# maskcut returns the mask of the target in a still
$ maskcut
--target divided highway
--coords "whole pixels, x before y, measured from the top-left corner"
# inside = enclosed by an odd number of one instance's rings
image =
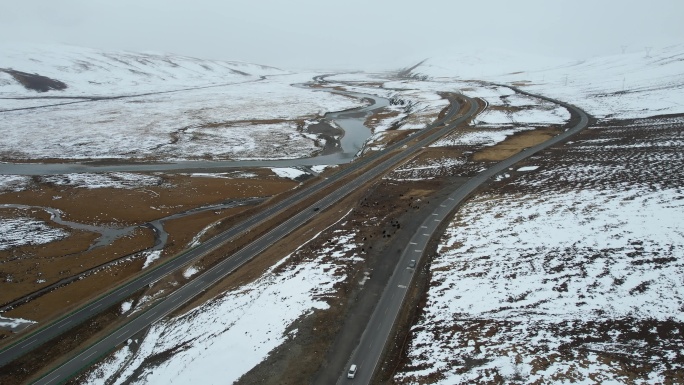
[[[510,88],[519,93],[538,98],[558,104],[568,109],[579,121],[573,126],[557,136],[537,145],[520,152],[496,164],[472,178],[443,201],[430,217],[423,222],[419,230],[410,240],[409,247],[404,250],[394,271],[378,302],[357,346],[344,370],[340,375],[337,384],[370,384],[377,369],[382,355],[392,336],[391,332],[396,323],[407,292],[415,276],[415,269],[408,266],[411,260],[416,260],[416,266],[420,266],[420,261],[424,256],[427,244],[443,221],[450,219],[451,215],[466,198],[480,186],[491,178],[519,162],[576,134],[588,126],[590,117],[582,110],[565,102],[526,92],[513,87],[502,85]],[[357,364],[358,370],[354,379],[348,379],[346,371],[351,364]]]
[[[347,168],[316,184],[301,190],[284,200],[262,211],[211,239],[188,251],[158,266],[154,267],[135,279],[109,292],[88,304],[52,323],[47,325],[0,351],[0,367],[23,355],[98,314],[111,306],[124,300],[146,286],[159,280],[171,273],[213,251],[263,223],[272,217],[303,201],[313,194],[317,193],[352,173],[376,160],[384,154],[376,154],[374,156],[354,162]]]
[[[409,144],[416,136],[409,136],[381,152],[357,160],[341,171],[318,183],[302,190],[231,229],[102,297],[71,314],[35,332],[26,338],[0,352],[0,366],[37,347],[111,306],[125,299],[144,286],[156,281],[200,257],[222,246],[274,216],[302,202],[313,195],[397,150],[401,150],[367,171],[352,179],[320,200],[274,228],[231,256],[227,258],[194,279],[101,340],[82,351],[75,357],[38,380],[35,384],[57,384],[69,378],[101,357],[132,336],[170,313],[255,257],[272,244],[306,223],[323,210],[382,174],[426,145],[434,141],[474,115],[477,110],[477,102],[463,96],[471,108],[462,116],[454,120],[461,106],[455,99],[450,99],[451,106],[446,116],[418,133],[425,137],[414,144]]]

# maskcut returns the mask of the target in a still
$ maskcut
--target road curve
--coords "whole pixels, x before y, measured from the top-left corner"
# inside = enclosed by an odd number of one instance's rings
[[[410,145],[415,135],[406,138],[378,153],[359,159],[346,168],[317,184],[305,189],[239,225],[214,238],[174,260],[145,275],[136,281],[136,285],[129,284],[86,306],[74,314],[81,314],[81,322],[97,313],[96,309],[102,310],[123,300],[136,290],[125,290],[129,286],[137,288],[152,282],[230,241],[239,235],[267,219],[306,199],[313,194],[389,154],[398,151],[366,172],[356,177],[306,209],[291,217],[237,252],[200,275],[152,307],[141,313],[107,336],[80,352],[76,356],[38,380],[35,384],[55,384],[66,380],[85,368],[141,330],[164,317],[256,256],[268,247],[294,230],[302,226],[316,215],[416,152],[424,146],[443,136],[456,126],[473,116],[477,110],[477,103],[469,98],[464,98],[470,105],[469,112],[454,120],[461,106],[455,99],[450,99],[451,107],[446,115],[419,133],[424,138]],[[0,353],[0,366],[5,364],[28,348],[34,348],[73,326],[72,314],[44,328]],[[38,333],[44,333],[46,338],[41,341],[33,341]]]
[[[409,267],[410,260],[416,260],[418,266],[424,257],[428,242],[434,235],[442,222],[451,218],[457,207],[461,203],[482,184],[515,164],[576,134],[588,126],[590,120],[589,115],[582,110],[570,104],[550,98],[523,91],[516,88],[503,85],[523,94],[559,104],[567,109],[580,120],[573,126],[557,136],[537,145],[520,152],[504,160],[481,172],[451,194],[443,201],[435,212],[421,224],[420,230],[409,241],[409,247],[404,250],[391,277],[378,302],[357,346],[344,369],[340,374],[337,384],[370,384],[377,369],[383,353],[390,339],[409,287],[415,277],[415,269]],[[355,379],[347,379],[346,371],[351,364],[356,364],[358,368]]]

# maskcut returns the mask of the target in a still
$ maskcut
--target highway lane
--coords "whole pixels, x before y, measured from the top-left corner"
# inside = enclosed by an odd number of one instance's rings
[[[472,178],[443,201],[430,217],[421,224],[420,231],[414,234],[409,243],[410,247],[404,250],[392,275],[376,306],[356,348],[338,380],[336,384],[370,384],[377,369],[384,350],[389,341],[409,287],[415,275],[415,269],[407,267],[410,261],[415,259],[418,267],[425,254],[427,243],[435,234],[442,221],[449,219],[458,206],[473,192],[486,181],[517,163],[576,134],[588,126],[590,118],[585,112],[570,104],[546,97],[522,91],[514,87],[509,87],[517,92],[562,105],[580,119],[575,125],[557,136],[514,155],[496,164]],[[358,366],[356,377],[348,380],[346,372],[352,363]]]
[[[447,133],[454,127],[473,116],[477,110],[477,105],[474,100],[466,98],[470,105],[469,111],[463,116],[452,121],[460,108],[460,104],[452,98],[452,107],[446,115],[422,132],[429,133],[426,137],[391,156],[368,171],[363,173],[344,185],[274,228],[231,256],[200,275],[151,308],[142,313],[114,332],[81,352],[64,364],[38,380],[35,384],[54,384],[66,380],[135,334],[163,317],[228,275],[294,230],[302,226],[326,208],[332,205],[397,164],[413,153]],[[323,183],[326,186],[357,170],[361,167],[396,149],[402,149],[414,137],[408,137],[392,146],[385,151],[359,160],[357,164],[336,174]],[[204,254],[231,240],[229,231],[192,250],[193,255],[197,253]],[[292,203],[286,200],[264,212],[263,216],[270,216],[276,213],[276,207],[288,208]],[[323,187],[316,185],[304,192],[299,192],[302,196],[297,202]],[[73,326],[60,320],[49,329],[57,332],[68,325]],[[167,272],[173,271],[173,267],[166,267]]]

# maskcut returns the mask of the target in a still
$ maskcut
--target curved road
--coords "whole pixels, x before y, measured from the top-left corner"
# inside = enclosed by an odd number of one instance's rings
[[[256,256],[272,244],[303,225],[324,209],[335,203],[428,144],[441,137],[476,113],[477,105],[473,99],[465,98],[470,105],[469,111],[458,119],[454,119],[460,108],[460,104],[451,98],[451,107],[445,117],[419,132],[424,138],[413,144],[409,144],[416,135],[409,136],[384,150],[353,162],[346,168],[326,179],[297,193],[214,238],[149,272],[135,280],[107,294],[67,316],[38,331],[0,352],[0,365],[5,365],[13,359],[39,346],[103,310],[120,302],[142,287],[158,280],[188,263],[220,247],[272,217],[301,202],[327,187],[343,179],[396,150],[401,150],[368,171],[354,178],[322,199],[295,215],[194,279],[158,303],[101,340],[82,351],[70,360],[38,380],[35,384],[56,384],[69,378],[98,359],[135,334],[173,311]]]
[[[416,265],[420,267],[420,260],[424,257],[426,246],[442,222],[449,219],[460,203],[486,181],[517,163],[576,134],[588,126],[590,117],[582,110],[570,104],[546,97],[526,92],[513,87],[502,85],[510,88],[519,93],[538,98],[558,104],[568,109],[574,116],[579,118],[579,122],[559,135],[544,142],[520,152],[496,164],[472,178],[443,201],[435,212],[421,224],[420,230],[410,240],[410,247],[405,249],[401,256],[393,274],[384,290],[362,335],[358,345],[339,378],[336,384],[370,384],[376,371],[384,350],[389,341],[407,292],[415,275],[415,269],[409,267],[410,260],[416,260]],[[358,366],[356,377],[348,380],[346,372],[352,363]]]

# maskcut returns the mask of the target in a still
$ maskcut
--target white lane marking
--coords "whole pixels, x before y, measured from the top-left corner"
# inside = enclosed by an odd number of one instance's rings
[[[87,356],[82,359],[82,361],[85,361],[96,353],[98,352],[96,351],[93,352]]]
[[[16,346],[17,348],[22,349],[26,346],[27,346],[33,341],[26,341]]]
[[[433,216],[437,216],[439,214],[437,213],[432,213]]]
[[[440,207],[447,207],[445,205],[441,204]]]
[[[91,309],[94,310],[102,306],[102,304],[99,304],[95,306]]]
[[[455,199],[453,198],[449,197],[451,198],[448,198],[448,199],[453,201]]]
[[[59,374],[56,374],[56,375],[51,378],[52,379],[47,380],[46,384],[49,384],[50,383],[59,377]]]
[[[407,287],[408,286],[402,285],[398,285],[399,288],[406,289]]]
[[[439,219],[435,219],[435,222],[440,222],[440,220]]]
[[[418,243],[414,242],[410,242],[411,245],[415,245]]]
[[[61,324],[63,325],[58,326],[58,329],[60,329],[65,326],[70,324],[71,323],[69,320],[68,322]]]
[[[427,226],[421,226],[421,228],[427,228]]]
[[[422,250],[416,249],[413,251],[420,253],[421,251]]]
[[[129,332],[127,330],[123,330],[122,332],[118,334],[115,338],[118,339],[120,338],[125,334]]]
[[[425,233],[424,232],[423,236],[429,236],[429,234]]]

